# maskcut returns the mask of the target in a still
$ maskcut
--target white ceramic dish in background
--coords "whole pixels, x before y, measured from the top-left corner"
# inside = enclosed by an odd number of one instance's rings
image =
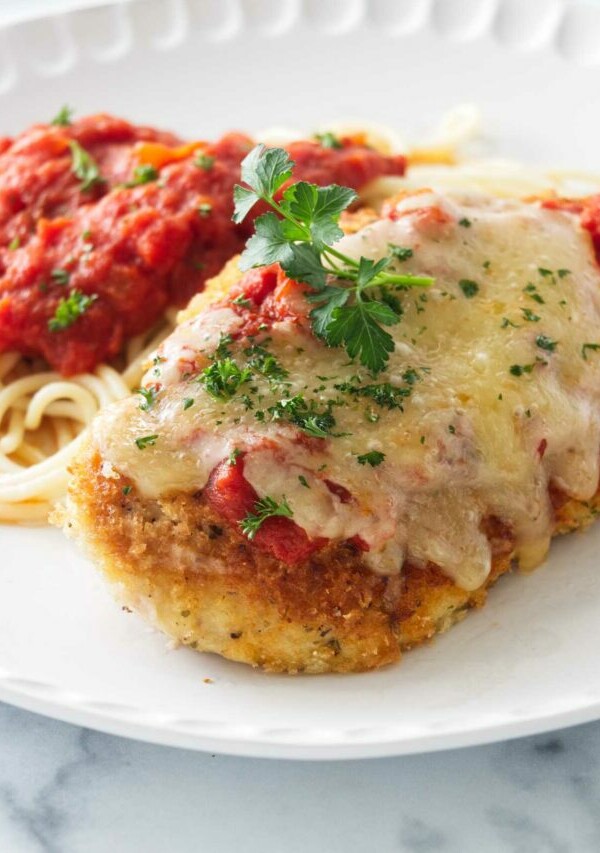
[[[600,169],[598,121],[595,108],[600,58],[600,8],[566,4],[557,0],[251,0],[140,0],[23,23],[0,32],[0,132],[14,132],[34,121],[51,117],[63,102],[83,112],[109,110],[134,120],[173,128],[190,137],[209,137],[233,127],[252,130],[274,124],[311,127],[334,119],[366,119],[419,130],[456,103],[470,101],[482,106],[488,139],[498,153],[539,163]],[[501,580],[483,611],[473,614],[441,640],[407,656],[401,665],[368,675],[295,678],[267,675],[206,655],[168,648],[166,640],[132,615],[120,611],[89,564],[57,530],[0,528],[0,699],[59,718],[119,734],[174,745],[246,755],[315,758],[380,756],[459,746],[530,733],[600,717],[600,589],[600,528],[556,543],[547,567],[530,577],[514,576]]]

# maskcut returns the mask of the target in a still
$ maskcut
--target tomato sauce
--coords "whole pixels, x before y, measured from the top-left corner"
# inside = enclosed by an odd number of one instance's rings
[[[210,506],[221,516],[240,530],[239,524],[243,518],[255,511],[255,505],[259,498],[257,493],[243,475],[243,454],[235,460],[233,465],[227,460],[219,464],[213,472],[206,487],[205,493]],[[288,517],[269,517],[263,522],[252,540],[253,546],[259,550],[267,553],[288,565],[295,565],[328,543],[324,538],[310,539],[304,530]]]
[[[232,186],[240,180],[240,162],[255,143],[247,136],[232,132],[216,142],[183,144],[176,136],[103,115],[86,118],[68,127],[36,126],[12,141],[0,141],[0,351],[16,350],[27,356],[40,356],[65,376],[92,370],[96,365],[117,355],[127,338],[151,328],[168,306],[182,307],[231,256],[241,250],[253,228],[250,220],[237,227],[232,221]],[[345,138],[341,148],[327,148],[313,141],[294,142],[287,147],[297,165],[293,177],[321,184],[336,183],[358,189],[378,175],[404,173],[405,161],[401,156],[387,157]],[[86,191],[73,171],[69,140],[76,140],[97,163],[102,180]],[[52,331],[48,325],[60,305],[74,291],[94,298],[66,328]],[[135,175],[136,166],[156,168],[155,179],[137,186],[125,186]]]

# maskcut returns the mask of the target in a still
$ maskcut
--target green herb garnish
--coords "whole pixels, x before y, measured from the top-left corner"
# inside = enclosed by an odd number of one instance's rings
[[[549,352],[555,352],[558,342],[551,339],[545,335],[542,334],[537,336],[535,341],[537,346],[542,349]]]
[[[50,275],[54,282],[59,285],[64,286],[68,285],[70,278],[70,273],[66,270],[62,268],[56,268],[51,271]]]
[[[522,308],[521,311],[525,320],[529,322],[537,322],[541,320],[541,317],[533,312],[530,308]]]
[[[596,352],[596,351],[600,351],[600,343],[584,343],[581,349],[581,353],[584,360],[587,360],[587,356],[586,353],[588,350]]]
[[[48,327],[51,332],[56,332],[64,330],[68,328],[76,322],[89,308],[98,297],[96,294],[87,295],[75,289],[70,292],[69,297],[61,299],[56,309],[53,317],[48,320]]]
[[[298,479],[301,484],[306,488],[310,488],[310,486],[306,479],[304,475],[298,475]]]
[[[239,523],[243,533],[251,540],[255,537],[262,524],[269,518],[274,517],[282,517],[291,518],[293,513],[284,496],[279,504],[271,496],[267,496],[256,501],[252,512],[246,515]]]
[[[156,442],[158,438],[158,434],[152,434],[141,437],[135,438],[135,443],[138,449],[142,450],[149,446],[153,446]]]
[[[338,136],[331,132],[326,132],[315,134],[314,137],[324,148],[337,149],[342,149],[343,145]]]
[[[130,188],[152,182],[157,180],[159,176],[159,172],[154,166],[147,164],[139,165],[134,169],[133,178],[124,184],[125,187]]]
[[[379,451],[370,451],[366,453],[357,456],[357,462],[362,465],[369,464],[371,467],[375,467],[379,465],[383,462],[385,458],[385,454]]]
[[[315,306],[310,314],[313,331],[331,347],[344,346],[351,358],[357,358],[375,374],[384,368],[394,347],[394,339],[383,327],[399,323],[399,315],[378,296],[378,288],[428,287],[432,282],[431,277],[404,275],[385,271],[395,259],[392,254],[376,262],[362,256],[358,261],[342,253],[332,245],[344,235],[338,224],[340,214],[358,197],[353,190],[335,185],[320,187],[303,181],[295,183],[283,191],[280,201],[274,198],[283,185],[291,178],[294,164],[285,150],[257,145],[241,164],[241,176],[247,187],[236,185],[234,189],[234,222],[241,222],[259,200],[266,202],[273,210],[255,219],[255,233],[249,240],[239,262],[242,270],[278,263],[290,278],[307,284],[314,290],[307,298]],[[332,285],[332,281],[342,282],[342,286]]]
[[[184,398],[183,403],[183,407],[184,411],[187,410],[194,405],[194,398],[186,397],[188,398]]]
[[[388,243],[389,252],[393,258],[402,262],[406,261],[412,257],[414,253],[412,248],[399,246],[394,244]]]
[[[210,156],[204,153],[199,153],[194,160],[194,165],[206,171],[210,171],[214,164],[215,160],[215,156]]]
[[[479,285],[474,281],[466,279],[461,279],[458,283],[465,297],[470,299],[474,297],[479,291]]]
[[[71,170],[81,182],[81,191],[85,192],[100,184],[105,183],[105,179],[101,176],[98,165],[92,156],[75,140],[70,140],[69,145],[71,153],[72,163]]]
[[[239,449],[235,447],[229,455],[228,459],[228,463],[231,467],[235,465],[238,458],[243,452]]]
[[[157,395],[157,391],[155,387],[143,388],[145,387],[141,387],[135,390],[135,393],[140,394],[143,399],[139,406],[142,411],[149,411],[156,399]]]
[[[209,216],[213,209],[212,204],[208,203],[202,203],[197,207],[198,213],[201,217],[205,218]]]
[[[55,126],[61,126],[63,127],[70,126],[72,122],[72,118],[74,110],[66,105],[64,105],[58,112],[52,120],[51,124]]]
[[[10,242],[8,245],[8,249],[11,251],[14,251],[20,247],[20,240],[19,236],[15,236]]]
[[[216,360],[199,374],[198,380],[209,394],[217,399],[228,400],[235,396],[239,388],[251,378],[253,372],[248,368],[240,368],[232,358],[226,357]]]

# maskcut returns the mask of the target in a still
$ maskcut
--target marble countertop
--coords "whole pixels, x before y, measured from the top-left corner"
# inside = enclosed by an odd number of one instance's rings
[[[494,745],[419,756],[381,760],[319,763],[241,759],[165,748],[118,738],[67,725],[0,704],[0,853],[172,853],[228,853],[237,849],[243,853],[367,853],[597,853],[600,849],[600,723]],[[0,0],[0,22],[68,5],[83,5],[91,0]]]
[[[0,704],[0,852],[5,853],[210,853],[314,853],[531,853],[597,853],[600,849],[600,722],[549,734],[481,747],[417,756],[380,760],[320,763],[240,759],[155,746],[88,731]]]

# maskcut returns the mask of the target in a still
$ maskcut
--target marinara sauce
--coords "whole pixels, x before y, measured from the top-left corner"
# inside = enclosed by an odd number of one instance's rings
[[[14,140],[0,140],[0,351],[16,351],[29,356],[40,356],[65,376],[93,370],[97,364],[118,355],[126,339],[151,328],[169,306],[182,307],[231,256],[240,251],[252,230],[251,220],[237,226],[231,221],[233,185],[240,180],[240,163],[255,142],[241,133],[229,133],[216,142],[183,143],[175,136],[150,128],[136,127],[120,119],[99,114],[65,127],[37,125]],[[404,173],[405,161],[401,156],[386,157],[349,137],[333,148],[311,141],[293,142],[286,147],[296,164],[294,178],[321,184],[334,183],[358,189],[379,175]],[[96,179],[88,182],[77,174],[73,143]],[[67,301],[73,310],[64,312]]]

